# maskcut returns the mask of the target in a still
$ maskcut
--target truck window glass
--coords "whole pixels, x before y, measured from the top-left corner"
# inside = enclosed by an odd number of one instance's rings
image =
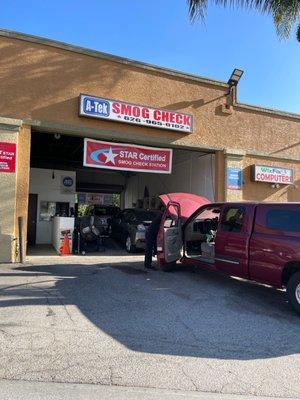
[[[178,227],[176,226],[178,226],[178,217],[177,217],[173,215],[167,214],[169,215],[166,215],[164,223],[164,228]]]
[[[224,231],[230,232],[234,232],[236,233],[241,232],[245,213],[245,208],[243,207],[230,207],[225,210],[221,223],[221,230]]]
[[[164,226],[166,228],[176,227],[179,225],[179,221],[177,212],[178,212],[177,208],[171,205],[167,210],[166,212]]]
[[[218,227],[220,211],[220,209],[215,207],[208,207],[202,210],[186,225],[184,234],[185,236],[185,247],[186,255],[191,258],[196,259],[207,259],[211,260],[214,259],[215,238]]]
[[[281,231],[300,232],[300,211],[288,210],[284,210],[274,209],[267,212],[266,219],[266,227],[269,229]]]

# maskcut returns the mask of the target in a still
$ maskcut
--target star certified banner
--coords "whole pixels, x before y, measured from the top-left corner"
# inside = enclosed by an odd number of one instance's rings
[[[84,143],[84,156],[83,165],[88,167],[109,169],[112,170],[132,171],[167,174],[171,174],[172,168],[172,149],[158,148],[118,143],[99,141],[85,138]]]
[[[120,102],[122,101],[102,98],[81,94],[79,100],[79,116],[111,120],[118,122],[123,122],[137,125],[179,131],[185,133],[191,133],[193,130],[193,115],[171,110],[161,109],[130,103]]]

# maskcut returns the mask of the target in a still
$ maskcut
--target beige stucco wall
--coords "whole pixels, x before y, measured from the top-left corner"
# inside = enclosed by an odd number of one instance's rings
[[[244,155],[242,154],[235,154],[231,152],[233,151],[229,151],[224,155],[225,160],[225,164],[226,172],[228,167],[229,168],[238,168],[242,170],[243,172],[244,160]],[[224,178],[226,182],[225,195],[225,199],[226,201],[230,201],[239,202],[244,200],[243,197],[246,186],[245,181],[242,182],[242,186],[240,190],[236,190],[230,189],[227,187],[227,172],[226,174]]]
[[[84,128],[93,128],[99,137],[110,132],[111,138],[127,140],[132,136],[143,139],[147,137],[152,141],[189,146],[216,148],[234,148],[267,153],[278,156],[291,156],[298,157],[300,153],[300,119],[275,115],[236,106],[231,114],[223,113],[222,108],[228,88],[218,84],[210,85],[191,78],[175,76],[159,71],[136,67],[129,62],[126,64],[98,58],[41,44],[0,36],[0,84],[2,95],[0,106],[0,115],[22,118],[71,126],[81,127],[84,135]],[[119,123],[78,117],[78,97],[80,93],[85,93],[137,103],[192,113],[194,117],[194,133],[189,135],[168,131],[123,124]]]
[[[243,167],[244,187],[242,196],[243,200],[252,201],[258,201],[291,202],[300,201],[300,162],[290,162],[258,157],[252,157],[246,156],[243,161]],[[285,168],[292,168],[294,171],[294,185],[282,185],[278,188],[272,188],[271,183],[253,182],[250,179],[250,168],[251,164],[274,166]]]
[[[16,197],[16,173],[0,172],[0,262],[10,262],[14,260],[14,244],[13,239],[15,236],[15,219]],[[0,142],[17,143],[18,130],[13,131],[0,129]]]
[[[226,197],[225,183],[226,173],[225,175],[226,165],[226,159],[225,155],[223,151],[216,151],[215,156],[215,201],[217,202],[221,202],[225,201]]]
[[[224,106],[228,89],[225,85],[201,80],[181,74],[163,72],[154,68],[143,67],[131,62],[120,62],[46,45],[0,35],[0,87],[1,91],[0,116],[25,120],[23,127],[12,130],[0,129],[0,141],[17,142],[17,167],[16,174],[0,173],[0,261],[13,261],[15,252],[11,242],[17,234],[17,216],[24,216],[24,237],[26,237],[28,198],[28,186],[30,158],[30,128],[27,124],[43,130],[123,141],[216,150],[215,159],[215,197],[217,201],[242,201],[246,200],[265,201],[300,201],[300,162],[291,160],[300,158],[300,117],[277,114],[258,109],[236,104],[229,112],[224,112]],[[194,132],[188,135],[182,133],[81,117],[78,116],[78,96],[82,93],[190,113],[194,115]],[[282,186],[278,189],[272,189],[270,184],[250,182],[250,165],[255,163],[293,168],[295,173],[295,185]],[[226,170],[228,166],[242,168],[244,178],[243,191],[226,190]],[[237,155],[241,149],[243,154]]]
[[[22,244],[23,250],[23,254],[27,253],[26,252],[27,224],[28,205],[29,189],[30,156],[30,150],[31,130],[29,126],[23,125],[20,129],[17,140],[17,166],[16,189],[16,203],[15,226],[15,232],[17,237],[19,237],[18,221],[18,217],[23,217],[23,240]]]
[[[278,159],[245,155],[242,151],[240,154],[225,154],[225,167],[241,168],[243,176],[242,190],[225,189],[225,197],[226,201],[234,201],[238,202],[242,201],[293,202],[300,202],[300,161],[289,161]],[[281,185],[277,188],[272,187],[272,183],[258,182],[251,181],[251,166],[255,164],[258,165],[264,165],[285,168],[291,168],[294,172],[294,184],[290,185]]]

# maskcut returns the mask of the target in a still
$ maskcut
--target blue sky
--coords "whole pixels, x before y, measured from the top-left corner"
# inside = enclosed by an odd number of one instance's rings
[[[240,102],[300,113],[300,45],[292,35],[289,40],[280,41],[276,35],[271,18],[249,10],[230,9],[214,6],[209,7],[204,25],[198,21],[192,25],[188,18],[186,0],[108,0],[50,0],[46,1],[36,0],[10,0],[1,2],[0,27],[8,29],[58,40],[150,63],[220,80],[227,81],[233,69],[238,67],[246,71],[239,85],[238,98]]]

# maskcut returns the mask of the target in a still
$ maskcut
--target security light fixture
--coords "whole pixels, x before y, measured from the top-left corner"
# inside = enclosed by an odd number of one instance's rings
[[[275,184],[271,184],[271,187],[275,189],[276,189],[280,188],[280,184],[276,183]]]
[[[227,83],[230,87],[237,86],[238,83],[244,72],[245,71],[235,68],[237,69],[234,69]]]

